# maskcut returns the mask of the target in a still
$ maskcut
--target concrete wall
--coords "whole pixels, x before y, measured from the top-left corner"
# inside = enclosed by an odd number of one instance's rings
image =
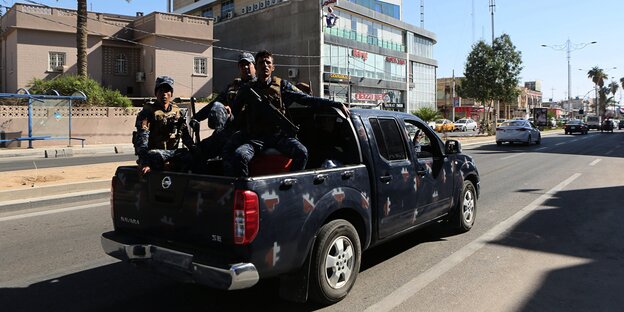
[[[108,107],[96,107],[92,108],[74,108],[72,118],[72,137],[85,138],[85,145],[106,144],[130,144],[137,114],[141,108],[132,108],[128,109]],[[7,133],[21,132],[21,137],[28,137],[28,111],[27,106],[0,106],[0,132]],[[54,129],[52,124],[47,133],[45,127],[38,127],[33,136],[51,135],[55,137],[67,137],[68,127],[61,129]],[[33,147],[52,146],[62,146],[68,144],[68,140],[33,140]],[[42,123],[48,119],[52,119],[51,110],[40,107],[34,110],[34,119]],[[213,132],[207,126],[205,120],[201,125],[200,138],[205,138]],[[196,110],[202,109],[206,103],[197,104]],[[26,148],[29,141],[23,141],[20,148]],[[80,141],[73,140],[71,145],[80,146]],[[62,118],[66,118],[65,113]]]

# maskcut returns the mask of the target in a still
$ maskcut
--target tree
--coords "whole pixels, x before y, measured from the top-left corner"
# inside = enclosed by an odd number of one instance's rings
[[[475,44],[467,59],[464,74],[464,80],[462,84],[462,93],[467,97],[473,98],[484,104],[489,102],[491,109],[494,100],[499,100],[505,102],[511,102],[517,98],[518,92],[517,87],[519,83],[519,77],[522,67],[521,52],[517,51],[510,38],[506,33],[495,39],[491,47],[482,40]],[[486,113],[486,120],[489,120],[489,115]]]
[[[604,70],[596,66],[587,72],[589,78],[595,83],[595,85],[599,92],[598,96],[597,109],[599,115],[602,116],[604,115],[605,111],[606,94],[608,93],[608,87],[605,91],[604,84],[604,80],[608,79],[608,75],[604,71]]]
[[[86,78],[88,74],[87,71],[88,43],[88,32],[87,23],[88,17],[87,4],[87,0],[77,0],[77,21],[76,26],[77,30],[76,34],[77,60],[77,72],[78,76]],[[132,0],[126,0],[126,2],[130,2]]]
[[[435,120],[441,118],[440,114],[436,109],[428,107],[423,107],[411,113],[426,122],[427,122]]]

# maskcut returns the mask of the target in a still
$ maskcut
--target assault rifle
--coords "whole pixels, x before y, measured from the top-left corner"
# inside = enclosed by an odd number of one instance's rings
[[[281,129],[287,133],[291,134],[294,136],[299,132],[300,128],[291,121],[276,107],[265,97],[258,94],[253,88],[249,87],[249,91],[251,105],[261,105],[265,104],[269,107],[271,112],[277,117],[278,123]],[[252,116],[248,116],[248,118],[253,118]]]

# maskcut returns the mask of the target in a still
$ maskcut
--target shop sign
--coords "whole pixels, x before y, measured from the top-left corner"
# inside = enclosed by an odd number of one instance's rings
[[[384,108],[390,108],[395,109],[404,108],[404,104],[402,103],[385,103],[383,104]]]
[[[386,58],[386,62],[394,63],[402,65],[403,65],[407,62],[403,59],[398,58],[394,57],[391,57],[387,56]]]
[[[366,61],[368,57],[368,53],[366,52],[355,49],[353,49],[352,52],[352,56],[355,57],[363,59],[365,61]]]
[[[324,80],[326,81],[335,82],[339,82],[339,83],[343,82],[347,82],[350,80],[348,75],[335,73],[324,73]]]
[[[360,101],[383,101],[384,95],[385,94],[381,94],[365,93],[359,92],[357,93],[353,93],[353,99]]]

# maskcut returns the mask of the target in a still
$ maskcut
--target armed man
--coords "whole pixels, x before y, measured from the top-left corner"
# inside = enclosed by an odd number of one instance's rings
[[[271,52],[264,50],[257,53],[255,57],[256,62],[258,79],[239,90],[232,111],[237,126],[240,130],[229,140],[224,149],[224,174],[231,176],[249,176],[249,163],[255,154],[269,148],[275,148],[283,155],[292,159],[290,171],[304,170],[308,157],[307,149],[296,137],[297,128],[287,116],[288,107],[295,102],[302,105],[317,107],[322,106],[328,106],[340,109],[347,117],[350,113],[344,104],[326,99],[311,96],[300,91],[289,82],[278,77],[272,75],[274,69],[273,56]]]
[[[164,169],[166,163],[176,168],[176,160],[181,164],[185,162],[184,158],[188,155],[188,151],[184,149],[178,149],[181,139],[186,147],[193,149],[194,145],[185,122],[185,116],[179,107],[171,102],[173,98],[173,90],[174,80],[167,76],[161,76],[156,79],[155,88],[156,102],[152,104],[146,104],[136,118],[136,130],[133,134],[133,144],[135,149],[135,153],[138,157],[137,161],[141,175],[149,173],[152,169],[159,170]]]

